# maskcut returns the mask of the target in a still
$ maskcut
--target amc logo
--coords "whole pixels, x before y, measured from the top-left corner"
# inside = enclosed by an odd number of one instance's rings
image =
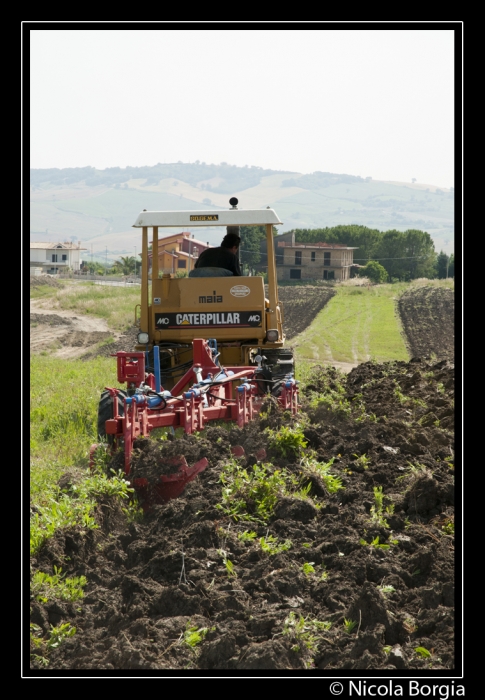
[[[250,288],[245,285],[234,285],[230,290],[231,295],[235,296],[236,297],[245,297],[249,295],[250,293]]]
[[[163,318],[159,318],[157,322],[157,325],[165,325],[169,324],[169,318],[167,317],[161,317]]]
[[[260,322],[261,320],[261,316],[259,315],[250,315],[248,319],[248,323],[251,322]]]

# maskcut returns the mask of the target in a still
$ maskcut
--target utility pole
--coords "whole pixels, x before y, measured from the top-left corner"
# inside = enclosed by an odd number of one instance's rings
[[[105,265],[105,277],[107,274],[107,246],[106,248],[106,255],[105,262],[106,260]]]

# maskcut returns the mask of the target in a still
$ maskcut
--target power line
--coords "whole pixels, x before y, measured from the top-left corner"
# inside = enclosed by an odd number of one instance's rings
[[[427,259],[431,255],[424,255],[420,256],[400,257],[376,258],[375,257],[369,258],[353,258],[353,261],[368,261],[372,259],[373,261],[386,260],[412,260]],[[267,256],[267,252],[250,250],[245,250],[240,248],[240,253],[258,253],[262,256]],[[311,262],[311,257],[306,255],[304,257],[302,254],[302,260],[310,260]],[[329,252],[341,250],[345,249],[332,249],[324,252]],[[276,254],[277,257],[283,257],[283,254]],[[320,248],[319,250],[325,250]],[[312,262],[316,262],[315,260]]]

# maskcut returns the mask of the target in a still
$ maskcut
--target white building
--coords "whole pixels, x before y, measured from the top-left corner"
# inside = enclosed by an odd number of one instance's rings
[[[81,242],[59,242],[55,243],[41,242],[34,242],[30,241],[30,268],[41,268],[43,273],[48,274],[56,274],[67,270],[79,271],[81,263],[81,251],[88,250],[85,248],[81,248]]]

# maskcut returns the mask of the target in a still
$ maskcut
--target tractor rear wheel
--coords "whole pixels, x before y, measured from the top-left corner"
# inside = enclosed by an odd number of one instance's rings
[[[109,445],[113,444],[114,440],[114,435],[108,435],[107,436],[105,422],[113,417],[113,399],[108,391],[103,391],[101,395],[98,407],[98,419],[97,423],[98,435],[102,439],[106,438]],[[116,399],[118,403],[118,414],[122,416],[124,415],[124,399],[127,395],[127,391],[119,389]]]
[[[270,391],[273,396],[277,396],[281,393],[283,382],[291,374],[294,378],[295,366],[293,353],[291,349],[277,348],[279,349],[266,349],[263,353],[266,358],[265,364],[270,368],[272,381],[270,385]]]

